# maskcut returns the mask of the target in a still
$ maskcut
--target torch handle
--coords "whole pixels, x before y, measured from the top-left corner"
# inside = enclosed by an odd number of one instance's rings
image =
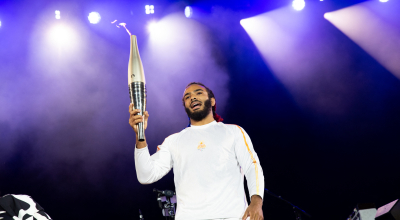
[[[143,115],[146,109],[146,91],[144,82],[132,82],[129,86],[129,91],[130,95],[131,103],[133,103],[135,109],[139,109],[142,111],[137,115]],[[139,141],[144,141],[145,139],[144,130],[144,122],[142,122],[138,124],[138,137]]]

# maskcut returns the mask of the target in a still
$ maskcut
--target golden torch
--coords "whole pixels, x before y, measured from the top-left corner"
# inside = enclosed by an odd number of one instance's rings
[[[146,96],[145,79],[143,67],[138,48],[136,35],[130,35],[130,54],[128,68],[128,83],[131,103],[133,103],[135,109],[140,109],[141,111],[138,115],[144,115],[146,108]],[[138,123],[138,137],[139,141],[145,141],[144,128],[144,122]]]

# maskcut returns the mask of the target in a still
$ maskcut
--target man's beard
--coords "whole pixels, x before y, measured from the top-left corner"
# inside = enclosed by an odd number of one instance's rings
[[[185,110],[189,118],[195,121],[200,121],[207,117],[207,116],[211,110],[211,108],[212,108],[210,99],[207,99],[204,103],[204,108],[202,110],[198,110],[193,112],[191,112],[189,108],[185,107]]]

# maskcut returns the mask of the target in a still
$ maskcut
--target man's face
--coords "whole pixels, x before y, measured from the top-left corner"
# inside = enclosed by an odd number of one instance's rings
[[[183,99],[185,107],[185,110],[191,120],[200,121],[206,117],[206,116],[212,112],[211,109],[214,104],[215,104],[215,100],[213,98],[209,99],[208,94],[205,88],[199,85],[194,84],[190,86],[185,90]]]

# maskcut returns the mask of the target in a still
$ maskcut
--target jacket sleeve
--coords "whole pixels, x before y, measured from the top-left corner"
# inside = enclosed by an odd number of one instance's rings
[[[249,136],[247,134],[240,126],[236,126],[234,131],[235,137],[235,151],[238,162],[242,169],[246,178],[250,197],[253,195],[259,195],[262,199],[264,195],[264,177],[263,173],[258,156],[254,150],[252,143]]]
[[[171,170],[172,166],[172,158],[171,154],[169,150],[169,142],[171,141],[166,138],[162,145],[157,146],[157,152],[151,156],[147,147],[140,149],[135,148],[135,165],[138,181],[142,184],[148,184],[156,182],[164,176]]]

